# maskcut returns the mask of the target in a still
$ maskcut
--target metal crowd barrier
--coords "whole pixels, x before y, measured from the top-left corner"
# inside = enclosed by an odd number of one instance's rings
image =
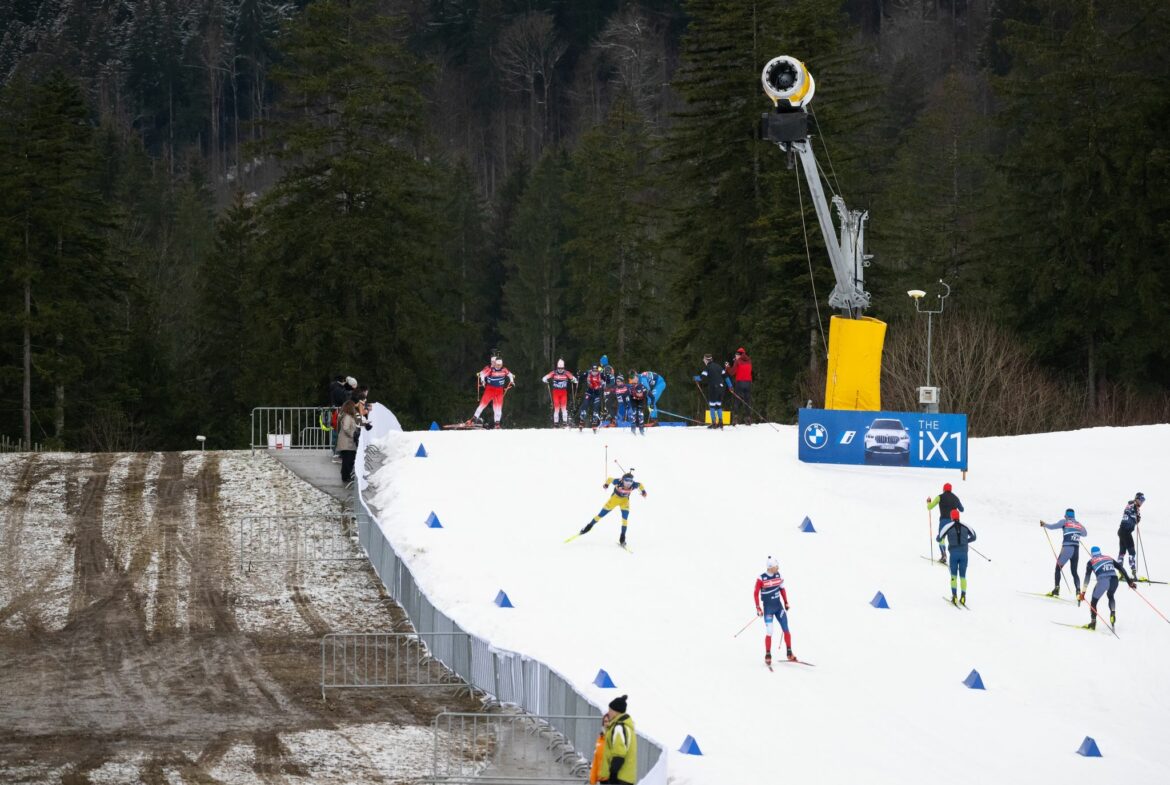
[[[251,414],[250,448],[253,453],[258,449],[329,449],[332,444],[332,407],[255,407]]]
[[[363,557],[353,546],[353,515],[349,513],[323,513],[312,514],[244,515],[234,520],[238,531],[239,553],[238,564],[241,571],[253,564],[270,563],[359,560]]]
[[[546,717],[582,756],[592,755],[602,711],[580,694],[559,674],[540,661],[515,653],[493,648],[485,641],[464,631],[431,603],[416,583],[410,571],[397,555],[368,510],[361,495],[360,483],[354,483],[354,506],[359,542],[388,593],[402,606],[421,638],[437,648],[444,637],[454,643],[466,636],[467,650],[453,644],[450,651],[440,653],[431,647],[431,655],[472,686],[492,696],[501,703],[513,705],[536,717]],[[639,733],[638,782],[654,769],[663,751],[661,746]],[[556,718],[575,718],[592,717],[593,723],[575,722],[562,728]],[[656,782],[665,783],[665,774],[658,770]]]
[[[465,633],[329,633],[321,639],[321,690],[323,700],[327,689],[359,688],[412,688],[466,686],[442,663],[471,658],[469,636]]]

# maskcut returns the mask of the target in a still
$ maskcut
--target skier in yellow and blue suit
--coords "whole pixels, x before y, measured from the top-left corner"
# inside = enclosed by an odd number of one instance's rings
[[[580,531],[581,535],[589,532],[596,523],[616,507],[620,507],[622,518],[621,532],[618,544],[625,546],[629,512],[629,498],[634,491],[639,491],[643,497],[647,497],[647,491],[641,483],[634,481],[632,470],[627,472],[617,482],[613,477],[607,478],[603,488],[608,489],[611,484],[615,486],[610,499],[593,519]]]

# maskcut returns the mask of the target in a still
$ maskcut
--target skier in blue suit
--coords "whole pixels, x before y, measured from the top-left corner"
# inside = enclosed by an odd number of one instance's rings
[[[649,408],[649,414],[651,419],[657,419],[658,415],[658,409],[657,404],[663,395],[667,385],[665,380],[661,375],[649,370],[644,370],[639,375],[641,382],[648,392],[647,400]]]
[[[1055,568],[1055,586],[1048,596],[1059,597],[1062,568],[1066,562],[1070,564],[1072,575],[1077,594],[1080,594],[1080,578],[1078,574],[1079,548],[1079,543],[1087,534],[1087,529],[1075,519],[1075,511],[1071,507],[1065,511],[1064,519],[1050,524],[1040,521],[1041,527],[1052,530],[1061,529],[1063,534],[1062,548],[1058,556]]]

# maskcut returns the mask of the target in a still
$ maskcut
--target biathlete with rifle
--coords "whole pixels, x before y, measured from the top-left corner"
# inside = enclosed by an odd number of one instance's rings
[[[484,409],[490,404],[493,408],[495,419],[495,428],[502,428],[502,420],[503,400],[507,391],[515,385],[515,377],[505,366],[501,357],[495,356],[489,365],[480,371],[477,375],[479,382],[483,387],[483,393],[479,404],[472,418],[467,421],[464,425],[475,426],[483,426],[483,422],[480,416]]]

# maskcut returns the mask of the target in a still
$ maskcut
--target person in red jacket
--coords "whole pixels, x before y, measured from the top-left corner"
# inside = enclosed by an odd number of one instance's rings
[[[489,365],[480,371],[477,375],[483,387],[483,395],[474,415],[466,424],[482,425],[481,414],[489,404],[493,405],[495,420],[495,427],[500,429],[502,420],[503,399],[507,390],[514,386],[514,375],[504,366],[502,358],[495,356]]]
[[[751,424],[751,413],[752,363],[744,348],[740,346],[728,372],[733,384],[733,390],[736,397],[733,403],[739,421]]]
[[[562,427],[568,427],[569,421],[567,407],[570,383],[575,387],[578,383],[577,378],[572,372],[565,369],[564,359],[558,359],[555,369],[542,377],[542,382],[549,386],[553,410],[553,426],[557,428],[559,415]]]

